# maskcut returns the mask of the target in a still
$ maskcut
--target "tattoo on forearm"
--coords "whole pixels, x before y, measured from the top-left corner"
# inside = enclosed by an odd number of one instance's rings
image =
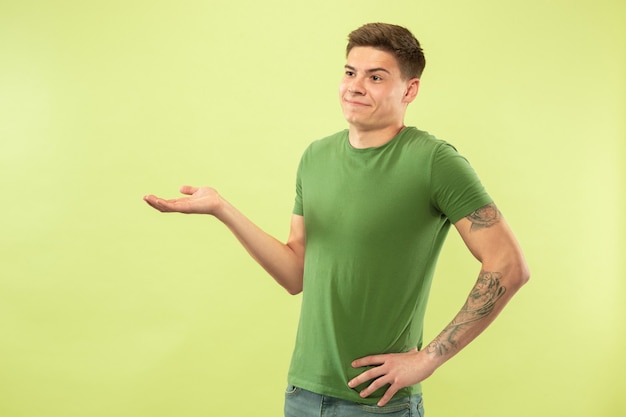
[[[454,319],[426,348],[426,352],[442,356],[459,349],[458,333],[470,323],[477,321],[491,314],[497,302],[506,292],[506,288],[499,283],[503,275],[499,272],[493,272],[481,271],[476,284],[469,296],[464,306]]]
[[[471,226],[470,231],[480,230],[481,229],[490,227],[499,222],[501,217],[501,213],[493,202],[487,205],[480,208],[472,213],[465,217],[472,223]]]

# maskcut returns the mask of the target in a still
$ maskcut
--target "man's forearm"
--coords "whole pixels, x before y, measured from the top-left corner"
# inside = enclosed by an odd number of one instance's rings
[[[214,189],[210,187],[194,187],[186,185],[181,187],[180,191],[185,197],[170,199],[163,199],[153,195],[144,195],[144,200],[151,206],[159,211],[168,213],[207,214],[214,216],[228,227],[255,260],[289,292],[293,294],[299,293],[302,289],[305,235],[304,220],[302,216],[293,216],[289,238],[286,244],[280,242],[259,228],[227,201]]]
[[[291,294],[296,294],[302,291],[304,248],[303,244],[296,240],[283,243],[263,231],[227,201],[225,199],[219,212],[214,216],[227,226],[252,257],[282,286]]]
[[[461,350],[487,328],[526,280],[522,269],[514,268],[509,268],[507,273],[482,270],[475,285],[462,308],[446,328],[426,347],[425,351],[439,362],[442,363],[449,359]]]

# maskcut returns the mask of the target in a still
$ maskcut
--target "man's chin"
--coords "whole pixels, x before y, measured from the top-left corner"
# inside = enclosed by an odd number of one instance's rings
[[[347,122],[351,125],[357,127],[364,127],[368,125],[368,118],[362,115],[358,115],[353,113],[347,113],[349,114],[344,113],[344,117]]]
[[[370,123],[368,123],[368,120],[361,118],[354,118],[356,117],[348,118],[346,116],[346,120],[350,126],[359,130],[364,131],[372,130],[374,126]]]

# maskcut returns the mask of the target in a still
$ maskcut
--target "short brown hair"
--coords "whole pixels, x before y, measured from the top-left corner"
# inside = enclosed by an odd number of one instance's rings
[[[391,53],[396,57],[400,69],[403,76],[408,79],[421,77],[425,64],[425,58],[419,42],[408,29],[401,26],[382,23],[370,23],[360,27],[349,34],[346,55],[355,47],[371,47]]]

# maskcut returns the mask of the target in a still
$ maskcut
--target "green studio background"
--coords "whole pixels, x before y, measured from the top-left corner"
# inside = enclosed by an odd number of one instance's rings
[[[286,374],[296,329],[300,298],[288,296],[255,264],[224,227],[209,217],[159,214],[140,200],[145,193],[174,197],[180,184],[213,185],[264,229],[282,239],[287,236],[297,162],[307,143],[345,127],[337,100],[347,33],[365,22],[382,21],[407,25],[423,43],[428,61],[418,101],[411,106],[406,121],[451,142],[468,157],[518,235],[531,266],[532,279],[489,330],[424,384],[428,416],[520,417],[528,415],[612,417],[625,414],[624,385],[624,209],[626,29],[625,3],[621,0],[527,1],[314,1],[18,1],[1,0],[0,9],[0,415],[10,417],[281,416]],[[435,337],[461,306],[480,268],[452,231],[440,263],[428,312],[426,340]]]

